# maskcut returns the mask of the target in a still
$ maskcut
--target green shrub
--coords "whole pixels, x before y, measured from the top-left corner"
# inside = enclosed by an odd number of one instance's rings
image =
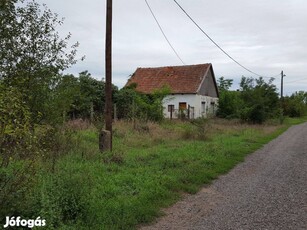
[[[0,86],[0,167],[0,200],[1,206],[0,215],[1,217],[12,214],[20,214],[23,209],[28,206],[28,194],[35,183],[37,169],[39,162],[38,158],[41,154],[33,128],[30,124],[30,116],[29,109],[22,100],[22,96],[18,90],[11,87],[7,88]]]
[[[208,134],[210,127],[209,120],[205,118],[200,118],[192,120],[189,123],[192,125],[188,125],[184,126],[184,130],[182,136],[183,139],[186,140],[207,140],[208,138]]]
[[[40,175],[40,180],[35,189],[35,193],[33,196],[36,215],[39,215],[48,220],[48,227],[51,229],[59,228],[65,226],[73,225],[75,223],[82,222],[84,219],[88,210],[88,204],[90,197],[90,190],[92,186],[91,182],[92,180],[88,174],[84,173],[76,162],[72,163],[63,160],[59,166],[61,169],[53,173],[43,170]]]
[[[223,118],[239,118],[239,109],[242,103],[242,102],[240,98],[240,92],[234,91],[225,91],[225,90],[220,92],[219,102],[219,106],[217,112],[217,116]]]
[[[270,79],[267,83],[260,77],[259,79],[247,78],[243,76],[241,80],[240,87],[240,91],[228,91],[229,87],[224,88],[230,83],[222,78],[220,82],[224,84],[224,87],[221,87],[219,102],[219,107],[217,112],[217,116],[230,119],[235,118],[239,118],[245,122],[258,123],[260,124],[269,119],[277,117],[281,114],[279,109],[280,105],[276,86],[272,83],[274,79]]]
[[[153,121],[158,122],[163,120],[163,104],[162,102],[164,98],[170,91],[168,87],[163,87],[159,90],[156,91],[149,95],[140,93],[135,90],[136,85],[132,85],[122,89],[117,93],[115,97],[115,101],[117,105],[118,114],[118,118],[128,119],[132,120],[137,119],[145,121]]]
[[[306,113],[307,115],[307,93],[302,91],[301,91],[293,93],[291,96],[286,96],[283,100],[282,105],[283,103],[284,113],[286,115],[292,117],[300,117],[305,115]]]
[[[4,216],[22,215],[26,214],[25,210],[29,209],[31,206],[31,200],[29,194],[32,190],[36,183],[36,178],[37,166],[34,161],[24,160],[16,160],[11,158],[9,163],[7,167],[0,167],[0,201],[1,205],[0,212],[0,220],[2,224]]]

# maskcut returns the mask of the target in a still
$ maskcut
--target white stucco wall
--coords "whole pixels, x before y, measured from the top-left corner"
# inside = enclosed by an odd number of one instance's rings
[[[214,98],[207,96],[200,95],[194,94],[173,94],[175,95],[170,95],[164,98],[163,102],[164,112],[164,117],[169,118],[170,118],[170,113],[168,110],[168,105],[174,105],[175,112],[173,112],[173,118],[177,118],[178,116],[179,107],[179,103],[185,102],[187,104],[187,108],[189,104],[191,106],[189,107],[194,107],[194,114],[192,108],[190,111],[190,118],[193,118],[206,117],[210,114],[214,114],[216,112],[217,108],[218,98]],[[187,111],[184,112],[187,114]]]

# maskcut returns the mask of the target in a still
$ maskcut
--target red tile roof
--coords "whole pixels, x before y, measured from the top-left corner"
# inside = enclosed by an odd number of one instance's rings
[[[153,92],[155,90],[162,88],[163,86],[167,86],[171,89],[171,93],[183,93],[181,94],[197,93],[198,90],[206,74],[209,70],[212,64],[199,64],[197,65],[174,66],[151,68],[138,68],[132,76],[127,82],[126,87],[136,82],[136,90],[140,92],[148,94]]]

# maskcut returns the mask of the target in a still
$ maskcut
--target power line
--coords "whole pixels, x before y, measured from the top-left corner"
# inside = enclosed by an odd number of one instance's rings
[[[172,45],[168,39],[162,28],[155,15],[148,2],[146,1],[148,0],[145,0],[146,3],[150,11],[158,26],[164,37],[171,48],[181,62],[185,65],[184,61],[181,58]]]
[[[176,0],[173,0],[177,5],[186,15],[198,28],[215,46],[221,50],[224,54],[241,67],[251,73],[260,77],[267,78],[269,78],[256,73],[244,66],[237,61],[232,57],[223,49],[203,30],[193,19],[183,8]]]
[[[279,72],[277,75],[270,77],[271,78],[275,78],[281,75]]]
[[[306,81],[307,79],[307,78],[300,78],[302,79],[298,79],[293,81],[285,82],[286,83],[292,83],[302,81]]]

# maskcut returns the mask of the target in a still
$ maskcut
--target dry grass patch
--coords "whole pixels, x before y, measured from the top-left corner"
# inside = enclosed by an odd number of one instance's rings
[[[114,124],[114,135],[121,144],[121,146],[132,147],[138,147],[147,148],[158,144],[162,144],[166,141],[174,140],[178,140],[180,136],[179,132],[172,128],[166,127],[156,123],[150,122],[146,122],[148,123],[138,121],[134,122],[124,121],[119,121]]]

